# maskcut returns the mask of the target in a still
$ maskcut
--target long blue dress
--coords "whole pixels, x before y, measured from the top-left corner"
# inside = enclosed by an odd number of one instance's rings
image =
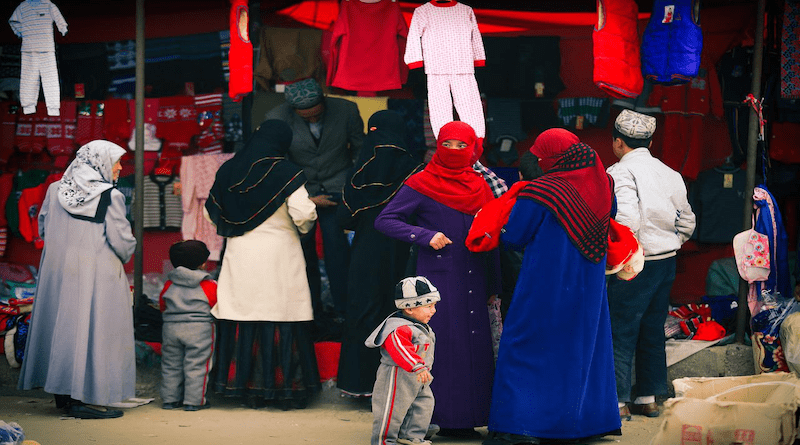
[[[374,228],[393,238],[417,244],[419,248],[416,273],[427,278],[438,288],[442,299],[437,305],[437,312],[429,323],[437,338],[435,366],[432,370],[434,379],[431,385],[436,402],[432,422],[443,428],[470,428],[487,425],[494,362],[491,341],[487,305],[487,298],[499,290],[499,260],[497,251],[482,254],[470,253],[464,243],[474,217],[448,207],[404,185],[376,219]],[[453,243],[437,251],[428,245],[435,232],[443,232]]]
[[[604,260],[596,264],[586,259],[572,243],[555,217],[543,206],[533,200],[517,199],[500,241],[517,250],[525,249],[523,264],[504,326],[495,375],[489,426],[489,431],[549,439],[578,439],[615,432],[622,427],[618,412],[610,322],[605,283]]]

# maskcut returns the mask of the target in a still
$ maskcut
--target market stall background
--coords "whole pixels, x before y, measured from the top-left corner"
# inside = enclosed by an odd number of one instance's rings
[[[466,1],[474,9],[483,38],[505,38],[547,36],[558,37],[560,52],[560,77],[565,87],[554,98],[591,97],[608,97],[592,82],[592,29],[597,20],[596,2],[591,0],[531,1],[494,0]],[[56,35],[56,45],[127,40],[135,38],[135,1],[89,1],[56,3],[70,26],[67,36]],[[147,1],[145,5],[145,38],[150,39],[185,36],[221,31],[228,28],[229,2],[224,0],[166,1]],[[715,66],[725,52],[734,47],[752,45],[756,6],[755,0],[707,0],[702,2],[701,18],[704,40],[703,59],[706,66]],[[329,29],[337,16],[339,5],[337,0],[297,0],[251,2],[251,33],[254,44],[258,44],[258,27]],[[680,251],[678,274],[672,297],[674,303],[694,302],[705,293],[706,273],[714,260],[732,255],[731,244],[690,242]],[[706,148],[702,160],[702,170],[722,166],[732,151],[728,126],[722,118],[710,113],[703,117],[703,143]],[[144,272],[160,272],[170,244],[180,238],[180,232],[147,231],[144,239],[145,265]],[[610,149],[610,127],[586,127],[576,131],[582,140],[597,150],[606,166],[616,161]],[[10,237],[5,260],[37,265],[40,251],[18,238]],[[796,245],[797,196],[788,196],[789,204],[783,208],[791,245]],[[639,1],[639,31],[643,30],[650,15],[653,1]],[[527,138],[517,143],[517,150],[524,151],[544,128],[535,126],[525,129]],[[9,27],[0,27],[0,44],[19,43]],[[416,7],[424,3],[400,1],[399,5],[407,22]],[[268,92],[258,87],[245,103],[255,107]],[[0,8],[9,17],[18,1],[5,1]],[[406,90],[386,92],[388,97],[408,97],[415,93]],[[653,148],[654,155],[661,155],[661,141],[656,139]],[[258,125],[260,110],[252,113],[252,125]],[[610,120],[620,111],[612,107]],[[659,126],[663,126],[663,115],[659,115]]]

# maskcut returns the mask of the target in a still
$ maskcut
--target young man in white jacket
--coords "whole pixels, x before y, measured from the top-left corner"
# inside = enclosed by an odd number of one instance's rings
[[[664,326],[668,311],[670,292],[676,273],[676,252],[693,233],[695,226],[695,216],[688,202],[686,188],[682,176],[651,155],[649,149],[656,126],[656,118],[629,110],[623,110],[615,121],[613,133],[613,152],[621,160],[606,170],[615,180],[614,190],[617,203],[616,221],[632,229],[644,250],[645,264],[643,271],[629,282],[612,277],[608,284],[608,292],[613,340],[618,399],[622,419],[630,420],[631,413],[657,418],[660,412],[654,396],[667,393],[667,379]],[[631,405],[631,380],[635,356],[637,397]]]

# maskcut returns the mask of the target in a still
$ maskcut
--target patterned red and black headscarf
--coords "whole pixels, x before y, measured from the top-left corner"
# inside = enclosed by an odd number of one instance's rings
[[[540,203],[550,210],[564,229],[572,242],[579,250],[584,257],[595,263],[599,263],[604,257],[607,250],[610,214],[612,203],[613,180],[606,172],[596,152],[588,145],[581,143],[578,137],[565,129],[556,128],[540,133],[530,151],[540,159],[539,164],[545,174],[533,181],[520,192],[518,199],[529,199]]]

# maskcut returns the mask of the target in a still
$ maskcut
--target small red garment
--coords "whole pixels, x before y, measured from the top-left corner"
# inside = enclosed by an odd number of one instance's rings
[[[164,97],[159,99],[158,121],[157,124],[156,135],[159,139],[163,139],[171,145],[181,151],[188,149],[190,140],[201,131],[197,119],[194,97],[190,96],[172,96],[170,97]]]
[[[626,261],[632,257],[640,247],[631,229],[610,218],[609,225],[607,262],[607,273],[615,273],[622,269]]]
[[[486,203],[478,212],[475,216],[465,241],[466,247],[472,252],[484,252],[492,250],[499,246],[499,240],[501,231],[503,227],[508,222],[509,216],[514,205],[519,191],[527,185],[528,181],[520,181],[513,184],[506,193]]]
[[[104,139],[112,142],[120,146],[124,147],[127,143],[131,133],[131,118],[129,115],[129,107],[127,99],[106,99],[104,107],[104,116],[103,127]]]
[[[696,340],[712,341],[722,339],[726,334],[726,329],[716,321],[711,320],[700,324],[697,329],[694,335],[691,339]]]
[[[247,0],[231,0],[232,4],[230,14],[230,39],[229,62],[229,96],[234,102],[238,102],[246,95],[253,91],[253,47],[249,35],[249,12]]]
[[[75,150],[75,143],[74,139],[77,114],[76,101],[72,100],[62,100],[60,108],[60,122],[54,123],[49,127],[47,137],[47,148],[49,153],[53,156],[69,156],[73,154]]]

